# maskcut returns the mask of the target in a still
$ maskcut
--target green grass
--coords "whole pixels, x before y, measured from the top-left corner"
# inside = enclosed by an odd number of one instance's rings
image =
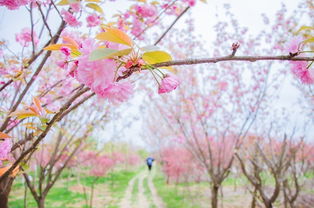
[[[153,202],[152,198],[151,194],[152,196],[152,194],[148,185],[148,178],[149,176],[145,178],[143,182],[144,193],[150,205],[150,208],[152,208],[156,207]]]
[[[144,193],[148,198],[148,199],[152,197],[149,197],[151,194],[148,184],[148,178],[146,177],[143,182],[144,192]]]
[[[67,181],[60,182],[64,186],[60,187],[60,183],[57,187],[52,187],[46,198],[45,205],[46,208],[70,208],[72,204],[79,202],[84,201],[84,194],[79,193],[70,191],[68,187],[78,184],[79,182],[83,185],[90,187],[94,181],[96,185],[105,183],[108,184],[109,188],[112,193],[112,195],[115,199],[115,203],[106,207],[113,208],[118,208],[117,204],[122,197],[127,186],[129,181],[136,173],[135,171],[121,171],[110,173],[105,177],[99,177],[95,182],[95,178],[96,177],[88,176],[83,177],[78,181],[75,177],[71,177],[70,180],[65,179],[70,175],[66,174],[60,177]],[[16,180],[12,188],[12,194],[10,194],[9,203],[9,208],[24,208],[24,185],[21,180]],[[32,208],[37,207],[37,205],[31,194],[28,189],[27,198],[27,208]]]
[[[59,208],[70,207],[71,204],[81,201],[84,199],[84,195],[79,193],[76,193],[72,192],[66,188],[61,188],[57,187],[59,188],[52,188],[50,192],[49,192],[45,202],[46,208]],[[9,207],[12,208],[23,208],[24,206],[23,195],[22,198],[14,200],[10,200],[9,203]],[[28,193],[27,198],[27,207],[32,208],[37,207],[37,205],[30,193]]]
[[[185,193],[181,192],[179,192],[177,188],[173,185],[167,185],[165,180],[163,176],[159,174],[156,174],[155,179],[154,177],[153,182],[156,188],[159,195],[165,203],[166,207],[177,208],[198,208],[199,206],[189,203],[188,197]],[[183,184],[184,187],[187,184]]]
[[[112,195],[118,198],[122,198],[126,189],[131,178],[134,177],[137,172],[129,171],[119,171],[121,172],[112,173],[107,176],[111,179],[111,183],[109,187],[111,192],[114,194]]]
[[[131,200],[133,204],[135,201],[136,201],[138,192],[138,187],[139,179],[136,179],[134,182],[133,186],[132,195],[132,199]]]

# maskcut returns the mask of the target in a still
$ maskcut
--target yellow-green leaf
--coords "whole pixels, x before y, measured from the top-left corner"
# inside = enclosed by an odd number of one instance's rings
[[[126,49],[120,50],[112,54],[110,57],[117,56],[124,56],[130,54],[132,50],[132,48],[130,48]]]
[[[64,6],[65,5],[70,5],[68,4],[79,2],[78,0],[62,0],[56,5]]]
[[[42,111],[41,102],[37,97],[34,97],[33,100],[33,102],[40,113]]]
[[[120,30],[115,28],[111,28],[107,27],[105,32],[104,32],[97,34],[96,39],[101,40],[103,40],[118,43],[130,46],[132,47],[133,46],[133,42],[132,40],[127,34]]]
[[[75,58],[76,57],[80,56],[81,54],[82,53],[78,50],[71,50],[71,57]]]
[[[154,64],[164,62],[171,61],[172,59],[171,55],[168,53],[164,51],[148,51],[150,52],[145,52],[142,57],[145,62],[149,64]]]
[[[63,47],[68,47],[72,50],[77,50],[76,46],[75,46],[71,44],[54,44],[50,45],[44,48],[44,50],[59,50]]]
[[[165,66],[167,67],[160,67],[161,69],[165,69],[175,74],[178,72],[177,69],[170,66]]]
[[[301,41],[305,44],[314,42],[314,36],[311,36],[311,37],[303,41]]]
[[[61,6],[70,4],[68,0],[62,0],[56,5],[60,5]]]
[[[73,39],[69,37],[65,36],[62,37],[62,38],[64,42],[69,44],[78,49],[79,48],[79,44]]]
[[[93,3],[89,3],[87,4],[86,5],[86,6],[102,14],[103,14],[103,10],[102,9],[98,4]]]
[[[117,56],[121,56],[128,55],[132,50],[132,48],[130,48],[122,50],[118,50],[107,48],[99,48],[95,50],[94,50],[91,54],[89,58],[91,61],[102,60],[100,59],[111,58]]]
[[[314,27],[308,26],[301,26],[300,29],[295,33],[298,33],[304,30],[314,30]]]
[[[89,57],[89,60],[94,61],[99,60],[110,57],[113,54],[117,52],[118,52],[118,50],[107,48],[99,48],[93,51],[92,52]]]
[[[87,2],[101,2],[101,0],[84,0]]]
[[[38,116],[35,112],[31,111],[21,110],[13,112],[10,114],[10,117],[16,116],[18,119],[22,119],[30,117],[34,117]]]
[[[155,51],[159,51],[160,49],[160,48],[154,45],[149,45],[147,46],[141,47],[140,50],[144,52]]]

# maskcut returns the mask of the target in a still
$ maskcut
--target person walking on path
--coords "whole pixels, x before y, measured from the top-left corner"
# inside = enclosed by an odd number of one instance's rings
[[[151,171],[152,166],[153,162],[155,159],[151,157],[148,157],[146,160],[146,161],[149,171]]]

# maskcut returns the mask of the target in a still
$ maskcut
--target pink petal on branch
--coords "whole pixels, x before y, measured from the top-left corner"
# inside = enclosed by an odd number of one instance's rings
[[[92,89],[95,93],[101,96],[103,91],[113,82],[114,78],[115,71],[117,67],[116,62],[110,59],[107,59],[95,61],[90,61],[89,58],[90,53],[98,47],[95,41],[91,39],[87,39],[82,42],[82,46],[81,51],[83,54],[78,60],[77,68],[75,71],[75,76],[78,81],[86,85]]]
[[[291,66],[291,70],[294,75],[298,78],[299,78],[302,83],[307,84],[314,84],[314,75],[313,70],[309,69],[307,69],[308,62],[302,61],[294,61],[290,62]]]
[[[81,26],[81,22],[79,22],[75,16],[69,12],[65,10],[62,10],[61,13],[62,17],[63,17],[65,22],[69,25],[73,27],[77,27]]]
[[[95,14],[90,14],[92,15],[87,16],[86,20],[87,22],[87,26],[89,27],[93,27],[97,26],[101,23],[100,18],[99,16]]]
[[[295,37],[297,38],[293,38],[289,43],[286,50],[287,50],[287,52],[293,53],[297,53],[299,50],[299,45],[302,41],[302,38],[300,37]]]
[[[11,10],[13,10],[17,9],[21,6],[23,6],[29,3],[29,0],[0,0],[0,6],[4,6]]]
[[[1,160],[5,160],[9,159],[9,154],[11,150],[11,145],[12,147],[11,140],[9,139],[5,139],[4,141],[0,141],[0,165],[2,165],[2,164]]]
[[[106,98],[110,101],[115,102],[123,102],[127,100],[133,92],[133,85],[129,82],[127,82],[119,83],[116,82],[111,84],[106,89],[99,93],[100,97]]]
[[[71,3],[70,6],[73,12],[75,13],[80,12],[81,8],[81,6],[79,2],[75,2],[77,3]]]
[[[30,28],[25,28],[23,29],[22,29],[21,33],[16,34],[16,41],[20,43],[21,45],[25,47],[29,46],[32,41],[32,38],[34,41],[34,44],[37,45],[39,41],[39,40],[35,32],[33,30],[33,39],[32,37],[31,30]]]
[[[161,82],[160,86],[159,87],[158,92],[159,94],[166,93],[170,92],[174,90],[179,86],[180,82],[178,78],[174,75],[167,74]]]
[[[138,15],[145,18],[146,17],[151,17],[156,15],[157,14],[157,10],[155,6],[147,4],[146,4],[139,6],[140,5],[135,5],[135,8],[134,6],[137,15]]]

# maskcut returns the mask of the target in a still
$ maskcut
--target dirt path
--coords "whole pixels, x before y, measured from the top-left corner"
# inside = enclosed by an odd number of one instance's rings
[[[136,176],[132,178],[129,182],[128,186],[126,190],[123,198],[120,204],[120,207],[123,208],[131,208],[132,206],[132,202],[131,200],[132,196],[132,192],[135,181],[138,179],[139,175],[136,175]]]
[[[147,176],[147,172],[146,171],[142,171],[139,175],[138,192],[137,199],[135,200],[136,204],[136,206],[134,207],[149,208],[149,202],[145,194],[144,189],[144,184],[143,186],[144,181]]]
[[[152,195],[152,200],[155,206],[159,208],[163,208],[165,207],[163,202],[161,198],[160,198],[154,185],[152,180],[153,180],[154,177],[156,173],[156,168],[154,168],[151,173],[150,175],[149,173],[148,180],[148,184],[150,191]]]
[[[158,195],[155,187],[152,181],[155,174],[156,174],[154,168],[153,171],[150,173],[146,170],[140,172],[135,176],[131,179],[126,190],[123,198],[120,204],[120,208],[130,208],[134,207],[139,208],[149,208],[153,206],[157,208],[163,208],[165,207],[161,199]],[[133,190],[135,185],[134,185],[137,180],[138,180],[138,191],[137,195],[133,197],[137,197],[136,198],[132,200],[132,193]],[[149,193],[145,193],[144,182],[147,177],[148,189],[149,187]],[[133,200],[133,205],[132,203]]]

